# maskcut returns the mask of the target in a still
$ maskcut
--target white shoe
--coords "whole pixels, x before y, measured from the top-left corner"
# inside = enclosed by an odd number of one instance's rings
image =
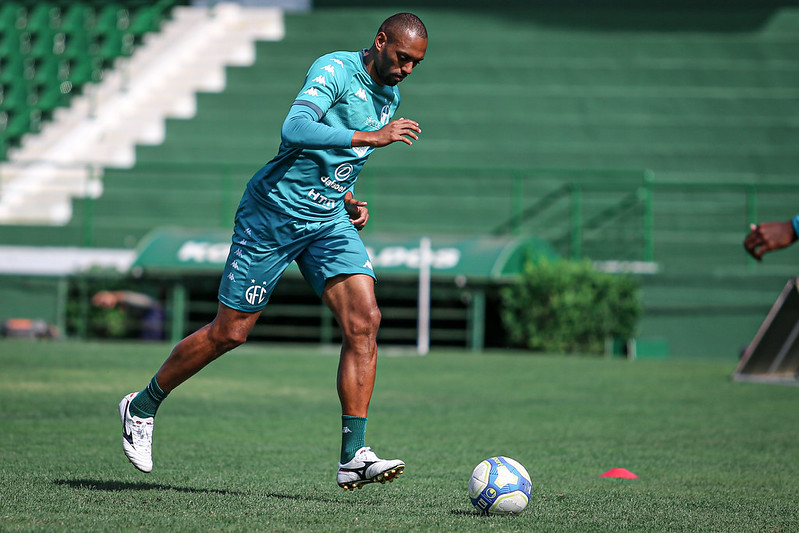
[[[403,473],[406,464],[399,459],[389,460],[384,460],[377,457],[370,447],[362,447],[356,453],[353,459],[345,464],[339,463],[337,478],[338,486],[350,490],[356,488],[360,489],[363,485],[375,482],[383,483],[387,481],[392,482],[395,477]]]
[[[135,392],[125,396],[119,404],[119,410],[123,428],[123,437],[122,442],[125,455],[136,468],[146,473],[150,472],[153,468],[152,453],[152,436],[154,421],[154,417],[142,418],[131,415],[129,409],[131,401],[139,394]]]

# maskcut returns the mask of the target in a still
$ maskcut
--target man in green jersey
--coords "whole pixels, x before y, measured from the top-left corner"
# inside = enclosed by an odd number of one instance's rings
[[[397,86],[425,57],[428,32],[419,18],[409,13],[399,13],[383,21],[370,48],[357,52],[334,52],[318,58],[312,65],[281,129],[282,141],[277,155],[251,178],[236,214],[232,244],[219,289],[219,308],[214,321],[179,342],[145,389],[128,395],[118,404],[123,426],[123,448],[129,460],[144,473],[152,470],[152,431],[156,410],[167,394],[219,356],[244,342],[287,265],[296,260],[303,275],[336,317],[343,339],[336,384],[342,408],[342,444],[337,476],[339,486],[351,490],[369,483],[390,481],[403,472],[405,465],[401,460],[382,460],[365,443],[366,418],[375,380],[377,352],[376,338],[381,316],[374,294],[375,279],[370,260],[357,232],[368,222],[366,203],[354,199],[352,190],[359,172],[372,151],[399,141],[411,146],[421,132],[418,122],[403,118],[391,120],[401,100]]]

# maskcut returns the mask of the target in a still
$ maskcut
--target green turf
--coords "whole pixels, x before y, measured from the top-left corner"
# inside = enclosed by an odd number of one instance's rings
[[[339,444],[339,413],[334,381],[337,359],[331,349],[247,345],[221,359],[173,393],[160,409],[155,430],[155,469],[150,475],[137,472],[122,455],[117,403],[125,393],[144,387],[169,349],[163,345],[0,342],[0,531],[30,530],[99,531],[310,531],[799,531],[798,388],[734,383],[729,380],[734,361],[637,361],[498,353],[482,355],[438,350],[425,357],[381,357],[366,441],[382,456],[404,458],[408,470],[393,484],[367,486],[351,493],[338,488],[334,481]],[[524,463],[533,478],[533,497],[524,514],[508,517],[481,517],[474,512],[465,492],[470,471],[480,460],[501,453]],[[627,468],[641,477],[631,481],[600,479],[599,474],[613,467]]]

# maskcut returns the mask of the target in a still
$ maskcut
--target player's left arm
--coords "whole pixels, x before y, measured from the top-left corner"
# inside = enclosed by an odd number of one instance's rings
[[[350,148],[353,130],[332,127],[320,122],[317,112],[311,107],[301,104],[293,104],[281,128],[281,136],[283,144],[287,147],[294,148],[326,149],[331,148]]]
[[[413,145],[413,141],[418,140],[421,129],[418,122],[410,119],[400,118],[400,119],[392,121],[378,130],[374,131],[355,131],[352,138],[352,146],[384,147],[395,142],[403,142],[409,145]]]
[[[411,146],[414,140],[418,140],[421,130],[418,123],[412,120],[403,118],[389,122],[386,126],[374,131],[362,131],[331,127],[319,121],[319,117],[311,107],[300,104],[293,104],[284,122],[281,131],[282,142],[286,147],[320,149],[362,147],[383,147],[396,142],[403,142]]]
[[[352,191],[346,191],[344,199],[344,204],[350,220],[358,231],[362,230],[365,226],[369,218],[367,203],[354,198]]]

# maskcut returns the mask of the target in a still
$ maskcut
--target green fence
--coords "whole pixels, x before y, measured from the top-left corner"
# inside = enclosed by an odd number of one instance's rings
[[[367,166],[356,188],[356,196],[369,202],[371,220],[363,234],[490,236],[533,236],[549,241],[561,256],[576,259],[586,257],[599,261],[630,261],[659,263],[683,270],[718,261],[728,266],[756,269],[756,265],[740,253],[740,243],[750,221],[790,219],[799,209],[799,184],[752,179],[735,182],[675,178],[661,179],[651,170],[548,168],[504,169],[444,168],[390,168]],[[96,198],[89,196],[74,201],[73,218],[66,226],[46,227],[12,225],[0,226],[0,244],[21,244],[131,248],[156,226],[229,229],[241,194],[254,169],[243,165],[158,163],[140,165],[130,170],[107,170],[101,179],[88,172],[92,180],[102,179],[103,196]]]

